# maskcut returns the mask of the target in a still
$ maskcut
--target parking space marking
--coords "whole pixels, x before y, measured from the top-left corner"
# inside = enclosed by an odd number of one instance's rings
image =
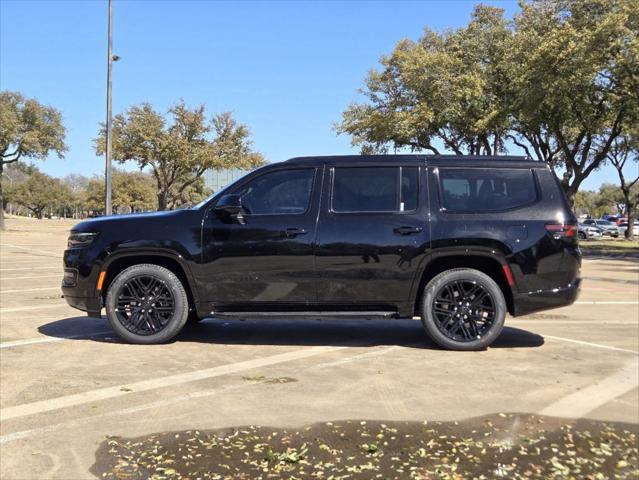
[[[38,266],[34,265],[34,266],[10,268],[0,268],[0,272],[19,271],[27,270],[44,269],[58,269],[62,268],[58,265],[54,266]]]
[[[36,288],[20,289],[16,289],[8,290],[0,289],[0,294],[6,293],[10,293],[31,292],[35,291],[56,290],[60,290],[60,286],[55,286],[57,287],[44,287]]]
[[[66,336],[50,337],[40,337],[20,340],[3,342],[0,343],[0,349],[17,347],[22,346],[55,342],[64,341],[70,339],[87,338],[87,339],[106,334],[112,334],[113,330],[107,330],[91,333],[74,334]]]
[[[636,388],[639,384],[639,361],[633,361],[628,363],[620,370],[606,378],[594,384],[562,398],[541,410],[539,413],[543,415],[573,418],[581,418],[612,400]]]
[[[60,255],[56,252],[55,252],[44,250],[35,249],[7,243],[3,244],[2,243],[2,247],[8,247],[15,248],[29,252],[32,252],[42,254],[46,254],[50,256],[54,256],[62,259],[62,255]],[[4,251],[7,253],[15,253],[17,252]]]
[[[145,391],[174,386],[182,384],[221,376],[267,366],[306,358],[347,348],[339,346],[316,346],[261,358],[222,365],[210,368],[126,384],[113,386],[65,396],[0,409],[0,418],[4,421],[17,418],[44,413],[65,408],[108,399]]]
[[[47,278],[62,278],[62,274],[52,274],[51,275],[47,275],[25,276],[21,276],[23,277],[15,276],[9,276],[11,277],[2,276],[1,280],[19,280],[26,279]]]
[[[638,351],[627,349],[606,345],[594,343],[578,340],[548,335],[543,335],[544,338],[578,344],[586,346],[617,351],[639,355]]]
[[[631,305],[629,304],[635,305],[639,304],[639,301],[577,301],[573,303],[575,304],[592,305]]]
[[[20,312],[21,311],[37,310],[53,308],[61,308],[59,307],[72,308],[65,303],[50,303],[52,304],[47,304],[28,306],[22,307],[8,308],[0,309],[0,313]]]

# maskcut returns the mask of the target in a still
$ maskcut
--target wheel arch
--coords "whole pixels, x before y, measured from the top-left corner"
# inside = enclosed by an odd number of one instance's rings
[[[420,305],[424,288],[436,275],[450,269],[459,268],[470,268],[475,269],[484,273],[491,277],[497,284],[504,295],[506,301],[508,312],[512,315],[514,311],[514,301],[512,288],[506,275],[504,267],[509,268],[505,259],[500,259],[494,255],[481,252],[472,252],[462,254],[458,252],[451,252],[431,257],[422,272],[414,294],[414,302],[413,307],[414,311],[414,315],[420,315]]]
[[[189,308],[194,308],[198,299],[198,294],[192,277],[190,271],[183,260],[181,256],[172,252],[160,252],[146,253],[138,251],[128,251],[109,257],[100,270],[106,272],[100,293],[103,300],[106,296],[109,286],[119,273],[132,266],[140,264],[154,264],[166,268],[175,274],[182,283],[186,291],[189,302]]]

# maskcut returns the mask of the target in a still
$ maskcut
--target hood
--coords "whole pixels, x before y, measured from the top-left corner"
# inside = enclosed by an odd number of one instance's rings
[[[170,219],[182,217],[190,212],[189,210],[173,210],[169,211],[163,211],[114,215],[94,218],[86,220],[75,225],[71,230],[73,232],[80,232],[99,231],[106,227],[113,228],[120,224],[135,222],[142,224],[148,222],[160,222],[173,221]]]

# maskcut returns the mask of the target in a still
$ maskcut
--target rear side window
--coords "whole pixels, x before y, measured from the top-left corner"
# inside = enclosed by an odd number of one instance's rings
[[[447,210],[473,212],[504,210],[523,206],[534,202],[537,198],[537,192],[532,170],[510,169],[479,169],[439,168],[439,174],[443,205]]]
[[[397,212],[412,211],[416,209],[418,204],[419,180],[418,167],[336,167],[334,171],[332,205],[332,210],[336,212]]]

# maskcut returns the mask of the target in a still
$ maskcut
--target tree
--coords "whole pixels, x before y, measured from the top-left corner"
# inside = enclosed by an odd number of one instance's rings
[[[124,114],[116,115],[113,124],[113,158],[119,162],[134,161],[142,169],[149,168],[157,184],[158,209],[164,210],[178,202],[186,190],[196,183],[207,169],[240,168],[248,169],[264,164],[262,154],[252,151],[248,128],[236,122],[229,113],[217,114],[208,122],[204,106],[188,109],[182,101],[169,109],[170,123],[147,103],[132,107]],[[105,152],[105,133],[104,125],[96,142],[96,150],[99,155]]]
[[[628,228],[625,233],[627,239],[632,240],[634,236],[633,227],[634,221],[636,217],[636,210],[639,205],[639,175],[634,176],[637,169],[635,168],[633,173],[634,179],[628,179],[624,170],[629,159],[633,163],[639,163],[639,144],[637,137],[633,138],[627,136],[616,140],[608,155],[610,162],[616,169],[620,183],[620,188],[623,198],[624,207],[624,212],[628,220]]]
[[[52,107],[43,105],[34,99],[25,99],[20,93],[5,91],[0,93],[0,206],[4,205],[2,198],[2,178],[5,165],[11,164],[23,158],[45,159],[52,151],[62,158],[67,148],[64,142],[66,132],[60,112]],[[4,228],[4,208],[0,208],[0,230]]]
[[[547,162],[563,171],[561,178],[562,186],[569,199],[575,194],[583,181],[603,164],[615,140],[630,126],[639,120],[639,55],[639,4],[634,0],[574,0],[569,2],[544,0],[536,0],[529,3],[521,3],[521,13],[515,18],[513,42],[510,50],[510,78],[508,94],[513,121],[514,134],[510,137],[532,157]]]
[[[131,172],[114,169],[112,180],[112,200],[114,212],[123,213],[136,212],[153,210],[157,208],[156,192],[153,179],[148,174],[141,172]],[[84,199],[83,203],[85,210],[95,212],[104,212],[104,206],[105,188],[103,176],[96,176],[89,180],[84,192]]]
[[[347,107],[337,131],[351,135],[353,144],[362,147],[363,152],[406,148],[439,154],[440,147],[458,154],[495,154],[505,152],[510,141],[531,157],[549,163],[560,175],[564,191],[570,199],[585,179],[603,164],[615,139],[639,120],[639,9],[637,0],[576,0],[570,1],[535,0],[521,4],[521,11],[512,22],[504,18],[502,9],[477,5],[468,26],[439,34],[428,30],[418,42],[400,41],[391,55],[381,59],[382,70],[369,73],[364,92],[367,102]]]
[[[25,207],[33,213],[38,219],[42,219],[46,209],[53,211],[68,202],[71,194],[69,188],[58,179],[49,176],[38,171],[34,171],[27,180],[16,186],[12,194],[13,200],[17,203]]]
[[[610,213],[615,210],[619,213],[623,213],[624,207],[624,203],[623,194],[619,186],[611,183],[605,183],[600,186],[596,199],[595,205],[599,214],[598,217],[599,217],[606,213]]]
[[[368,99],[367,104],[353,104],[343,113],[343,122],[336,127],[338,132],[351,134],[353,145],[362,147],[363,152],[386,152],[390,148],[399,149],[407,147],[414,151],[426,150],[436,154],[441,153],[434,140],[442,141],[444,148],[458,154],[491,154],[504,150],[503,142],[509,123],[503,96],[505,78],[500,59],[504,57],[512,34],[500,8],[477,6],[467,27],[439,34],[427,29],[423,37],[417,42],[406,40],[399,42],[392,54],[381,58],[382,70],[370,72],[366,82],[366,90],[362,92]]]

